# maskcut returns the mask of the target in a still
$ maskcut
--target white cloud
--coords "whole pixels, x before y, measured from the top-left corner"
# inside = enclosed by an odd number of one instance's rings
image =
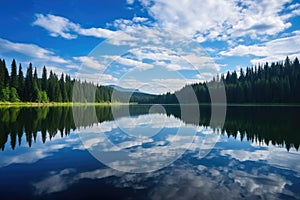
[[[211,1],[207,0],[201,1],[186,0],[180,3],[172,1],[160,0],[127,0],[128,7],[138,2],[148,11],[154,22],[148,18],[135,16],[131,19],[117,19],[108,25],[117,29],[119,31],[112,31],[108,29],[97,27],[85,27],[64,17],[48,14],[37,14],[33,25],[43,27],[54,37],[61,37],[72,40],[80,35],[102,38],[109,38],[109,42],[114,48],[121,45],[133,47],[128,52],[132,53],[132,57],[111,56],[117,64],[128,66],[142,70],[148,70],[155,67],[163,67],[169,71],[190,70],[197,70],[201,73],[195,77],[203,81],[210,79],[220,71],[220,64],[216,64],[205,52],[193,52],[195,46],[184,46],[184,39],[194,39],[200,43],[208,40],[217,41],[226,41],[232,49],[220,52],[222,56],[245,56],[249,55],[259,57],[251,60],[252,63],[284,59],[287,54],[297,57],[300,53],[297,49],[300,34],[270,41],[259,45],[236,45],[250,38],[266,42],[271,36],[275,36],[292,26],[290,19],[300,14],[300,4],[292,2],[292,0],[263,0],[243,1],[219,0]],[[74,57],[74,61],[83,61],[87,67],[95,69],[104,69],[105,62],[98,62],[85,56]],[[131,85],[135,88],[142,85],[141,81],[128,80],[126,87]],[[113,83],[118,82],[113,76],[105,74],[103,79]],[[91,75],[84,73],[84,75],[94,80],[98,79],[95,74]],[[216,49],[206,49],[216,53]],[[172,88],[177,88],[178,82],[171,82],[177,84]],[[115,71],[119,76],[122,71]],[[158,26],[168,31],[162,31]],[[179,37],[180,33],[185,37]],[[171,80],[167,76],[166,80]]]
[[[63,17],[52,15],[50,14],[46,15],[40,14],[36,14],[36,21],[33,22],[33,25],[42,27],[49,31],[51,36],[55,37],[60,36],[67,39],[73,39],[77,37],[74,33],[73,35],[72,32],[80,27],[79,25],[74,23]]]
[[[79,173],[77,173],[75,169],[69,168],[60,171],[54,172],[53,172],[47,177],[37,182],[34,182],[33,185],[35,192],[36,195],[40,195],[49,194],[66,190],[70,186],[75,183],[83,179],[101,179],[121,174],[111,169],[100,169],[92,171],[88,171]]]
[[[91,28],[85,29],[81,28],[77,30],[78,32],[78,34],[86,36],[91,36],[101,38],[107,38],[112,37],[117,33],[110,30],[101,28]]]
[[[73,57],[74,60],[79,61],[81,62],[83,66],[94,69],[99,71],[102,71],[107,67],[101,64],[96,60],[94,59],[96,58],[85,56],[81,56],[79,57]]]
[[[133,22],[138,23],[144,22],[148,20],[148,18],[143,17],[139,17],[135,16],[132,20]]]
[[[221,166],[217,168],[213,166],[206,166],[200,165],[197,170],[187,164],[183,166],[169,171],[163,171],[160,177],[161,184],[150,190],[151,198],[156,200],[165,199],[226,199],[240,199],[242,194],[245,199],[253,199],[257,198],[264,199],[277,199],[279,194],[292,195],[290,196],[297,195],[287,189],[292,183],[284,177],[273,173],[263,174],[254,174],[245,170],[235,169],[231,171],[231,168]],[[184,182],[184,187],[182,186],[181,182]],[[167,194],[163,196],[160,194]],[[228,172],[224,172],[226,169]]]
[[[296,4],[292,4],[288,6],[288,9],[293,10],[299,8],[300,8],[300,3],[294,3]]]
[[[109,74],[107,74],[99,72],[95,71],[97,72],[91,73],[87,73],[83,72],[75,74],[75,78],[78,79],[82,80],[86,80],[86,81],[94,83],[94,84],[107,85],[113,84],[113,85],[117,83],[118,79]]]
[[[239,45],[229,50],[220,52],[221,55],[226,56],[245,56],[252,55],[258,57],[262,57],[258,59],[253,59],[251,60],[252,64],[255,64],[264,62],[268,61],[269,62],[273,61],[284,60],[287,55],[292,56],[290,57],[295,57],[300,55],[300,48],[299,50],[300,42],[300,35],[298,32],[294,32],[294,34],[295,35],[282,38],[275,39],[261,44],[262,45],[248,45],[250,46],[243,45]]]
[[[144,26],[153,27],[153,24],[148,18],[144,17],[135,16],[131,19],[124,19],[122,18],[114,20],[114,21],[111,25],[111,23],[107,24],[114,27],[123,31],[129,32],[127,31],[133,31],[136,29],[140,28]]]
[[[298,162],[299,152],[294,151],[292,152],[287,153],[286,149],[284,148],[280,148],[276,146],[265,146],[265,148],[263,149],[255,149],[254,151],[250,151],[241,149],[237,150],[228,149],[224,150],[221,150],[220,155],[224,155],[223,156],[227,155],[242,162],[247,161],[255,161],[255,162],[259,160],[264,161],[273,166],[278,168],[292,170],[299,174],[300,168],[298,164]],[[261,148],[262,144],[258,147]],[[252,146],[256,146],[253,143]]]
[[[104,63],[106,63],[108,67],[111,65],[121,65],[129,67],[131,67],[131,69],[126,69],[127,72],[131,70],[141,70],[141,71],[150,69],[154,67],[153,65],[142,61],[143,60],[136,59],[132,57],[115,55],[103,55],[102,58]]]
[[[133,4],[135,0],[127,0],[127,4],[132,5]]]
[[[152,94],[156,94],[162,92],[167,91],[165,87],[162,88],[158,86],[158,84],[154,82],[150,81],[139,81],[134,78],[130,77],[127,77],[120,79],[114,84],[122,86],[124,88],[134,89],[138,89],[139,91]]]
[[[118,56],[116,57],[115,57],[114,61],[119,63],[123,65],[134,67],[137,69],[141,70],[145,70],[150,69],[154,66],[153,65],[146,63],[136,60],[131,59],[129,58]]]
[[[164,36],[157,33],[156,34],[156,30],[153,30],[154,34],[159,41],[170,40],[170,45],[166,44],[168,42],[165,42],[165,46],[159,45],[159,43],[154,45],[150,45],[152,39],[148,40],[145,45],[139,44],[136,39],[135,45],[129,51],[135,59],[143,63],[143,60],[151,60],[152,67],[157,66],[163,67],[170,71],[187,70],[208,70],[212,72],[212,73],[216,73],[220,70],[220,66],[214,62],[214,60],[204,53],[206,52],[198,46],[194,48],[188,48],[184,45],[192,45],[193,42],[189,41],[182,41],[182,47],[175,46],[177,44],[171,44],[172,40],[177,38],[164,38]],[[150,67],[141,67],[141,69],[149,69]],[[125,39],[123,42],[127,40]]]
[[[66,39],[73,39],[77,38],[77,35],[91,36],[101,38],[108,38],[113,36],[116,32],[106,29],[92,27],[94,28],[86,28],[88,29],[83,28],[78,24],[72,22],[68,19],[60,16],[57,16],[49,14],[45,15],[41,14],[36,14],[36,19],[33,23],[33,25],[42,27],[43,28],[50,32],[50,36],[56,37],[60,36]]]
[[[68,74],[69,70],[70,69],[63,68],[56,66],[50,65],[48,65],[46,66],[48,73],[51,71],[54,73],[59,76],[58,78],[60,78],[60,75],[63,73],[66,74]],[[38,70],[40,71],[40,76],[42,73],[42,69]]]
[[[184,49],[176,49],[176,52],[170,48],[159,46],[161,47],[156,46],[150,46],[146,47],[142,46],[139,48],[134,48],[129,51],[137,58],[137,59],[141,61],[145,59],[149,59],[153,62],[153,66],[158,66],[163,67],[170,71],[187,70],[193,70],[202,69],[206,67],[213,70],[219,70],[215,66],[212,59],[207,56],[202,56],[198,54],[198,55],[194,52],[185,51]]]
[[[153,82],[157,84],[157,85],[161,85],[162,88],[164,88],[164,92],[168,92],[177,91],[183,87],[188,84],[190,84],[195,83],[200,81],[197,79],[183,79],[178,78],[172,79],[171,78],[161,79],[155,78],[157,79],[153,79]]]
[[[110,84],[114,84],[122,86],[124,88],[138,89],[139,91],[152,94],[161,94],[169,92],[173,92],[178,90],[185,86],[185,85],[200,82],[200,80],[198,79],[194,79],[174,78],[156,78],[154,77],[151,79],[143,81],[139,81],[134,78],[126,77],[118,80]],[[106,85],[108,84],[107,82]]]
[[[202,70],[206,69],[210,70],[210,71],[215,73],[219,71],[220,69],[219,65],[213,62],[215,61],[210,57],[206,55],[188,54],[189,55],[184,55],[181,57],[187,61],[187,62],[191,63],[194,68],[198,70]]]
[[[142,46],[139,48],[134,48],[130,49],[130,53],[134,54],[139,60],[146,59],[162,61],[167,61],[178,60],[179,58],[175,51],[171,51],[171,49],[169,49],[163,46]]]
[[[266,56],[270,54],[265,46],[261,46],[255,45],[249,46],[243,45],[239,45],[233,48],[228,51],[224,51],[220,52],[221,55],[226,56],[243,56],[247,55],[262,56]]]
[[[45,144],[41,142],[41,135],[38,135],[36,140],[35,147],[34,147],[29,150],[28,149],[28,144],[25,143],[20,145],[20,153],[12,155],[2,155],[1,159],[0,160],[0,168],[14,164],[24,164],[24,163],[28,164],[35,163],[42,159],[53,156],[56,153],[61,150],[61,149],[70,147],[74,145],[74,144],[78,144],[79,141],[77,137],[73,138],[67,138],[61,139],[61,138],[60,134],[58,134],[51,138],[51,143],[47,143],[47,141]],[[68,141],[70,142],[66,142],[67,139],[73,139],[73,141],[69,140]]]
[[[204,82],[202,81],[212,80],[212,79],[215,75],[211,73],[207,72],[206,73],[204,72],[202,73],[200,73],[196,75],[196,77],[198,80],[198,82]]]
[[[11,42],[11,41],[0,38],[0,51],[1,53],[10,52],[14,52],[29,56],[32,58],[43,60],[49,62],[51,62],[63,64],[70,62],[60,57],[55,55],[55,53],[51,51],[40,47],[34,44],[19,43]]]
[[[194,37],[197,41],[202,42],[208,39],[211,40],[226,40],[231,37],[236,38],[236,37],[249,36],[253,38],[257,38],[264,35],[273,35],[279,33],[292,26],[292,24],[288,20],[292,17],[299,15],[299,6],[296,4],[291,4],[287,9],[285,5],[291,2],[291,0],[265,0],[261,1],[257,0],[253,1],[241,1],[219,0],[212,1],[208,0],[200,1],[187,0],[179,3],[174,1],[159,0],[155,1],[149,0],[139,0],[142,5],[147,9],[149,13],[157,22],[161,27],[180,32],[189,37]]]
[[[53,172],[39,181],[32,183],[36,195],[43,195],[66,190],[74,184],[84,179],[88,181],[93,180],[99,180],[111,177],[105,180],[107,184],[117,189],[131,188],[134,189],[145,189],[146,193],[143,195],[156,200],[165,199],[219,199],[237,199],[241,198],[241,193],[245,199],[261,198],[262,199],[278,199],[278,194],[289,196],[299,197],[297,193],[292,193],[290,186],[294,186],[292,182],[288,180],[283,176],[272,173],[266,173],[257,174],[252,171],[266,171],[261,167],[257,168],[250,172],[239,169],[230,170],[230,167],[221,166],[217,167],[200,165],[196,168],[188,164],[183,164],[180,166],[172,167],[151,173],[136,174],[128,173],[121,173],[111,169],[97,169],[92,171],[78,172],[74,169],[69,168]],[[149,188],[149,183],[156,183],[156,180],[160,180],[159,184],[154,184],[155,186]],[[182,184],[184,181],[184,187]]]
[[[201,148],[202,150],[208,148],[208,152],[212,147],[211,142],[215,143],[217,141],[209,139],[207,135],[196,140],[194,135],[198,132],[198,127],[186,124],[179,119],[172,116],[169,117],[165,114],[155,113],[157,114],[146,115],[142,115],[135,117],[128,117],[124,116],[114,121],[99,124],[97,133],[91,133],[90,128],[86,128],[85,130],[81,130],[80,134],[81,140],[86,147],[91,147],[89,149],[93,156],[110,167],[123,171],[141,172],[150,171],[166,166],[183,153],[184,153],[186,149],[192,150]],[[104,133],[107,129],[106,126],[115,127],[110,131],[113,132],[116,139],[120,138],[116,143],[106,137]],[[165,130],[163,129],[167,129],[165,137],[157,139],[151,138]],[[104,156],[109,152],[122,155],[113,158]],[[150,147],[145,148],[143,144],[146,144],[151,143]],[[134,148],[134,151],[127,151],[127,149]],[[105,154],[99,154],[99,150]],[[101,138],[105,138],[104,142]],[[122,132],[119,131],[121,128]]]
[[[165,86],[178,89],[186,84],[175,79],[169,72],[176,72],[180,70],[189,70],[196,71],[202,70],[206,72],[216,73],[220,70],[219,66],[211,59],[197,43],[180,35],[172,33],[151,27],[143,26],[140,24],[147,23],[149,19],[135,16],[132,20],[119,19],[114,22],[116,26],[123,30],[110,34],[109,30],[98,28],[83,29],[80,25],[76,24],[65,18],[51,15],[37,15],[38,19],[34,24],[41,25],[47,22],[47,26],[44,27],[56,36],[60,36],[69,39],[71,39],[78,34],[85,35],[92,35],[98,37],[108,37],[114,34],[119,34],[115,37],[113,37],[104,42],[105,48],[110,48],[109,55],[104,52],[102,54],[97,51],[93,51],[91,56],[79,56],[73,57],[73,62],[79,61],[83,63],[83,67],[79,69],[77,77],[78,78],[96,83],[107,84],[116,84],[118,81],[114,76],[122,77],[128,73],[121,75],[125,68],[126,71],[136,75],[136,71],[146,71],[150,73],[142,74],[147,80],[142,81],[136,76],[130,79],[122,80],[122,87],[137,88],[141,86],[153,84],[153,82],[157,81]],[[165,80],[154,80],[148,81],[156,74],[150,72],[154,67],[159,69],[164,68]],[[99,75],[106,69],[106,65],[114,68],[113,75],[104,74],[99,79]],[[159,93],[170,91],[169,89],[165,90],[158,90],[154,87],[147,87],[153,91]],[[56,27],[52,27],[50,23],[57,21]],[[65,34],[66,33],[72,34],[72,38]],[[195,82],[192,78],[189,82]],[[68,66],[74,65],[70,62]],[[126,48],[119,48],[120,45]],[[165,81],[170,81],[169,85]],[[126,52],[125,56],[121,54]],[[99,54],[92,54],[96,52]],[[162,84],[160,81],[164,81]],[[77,65],[75,68],[78,69]]]

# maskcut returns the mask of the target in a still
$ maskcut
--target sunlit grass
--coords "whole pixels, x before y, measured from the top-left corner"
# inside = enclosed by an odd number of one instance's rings
[[[42,107],[46,106],[44,107],[66,106],[105,106],[120,105],[124,105],[133,104],[135,103],[130,103],[112,102],[50,102],[46,103],[30,102],[1,102],[0,100],[0,107]]]

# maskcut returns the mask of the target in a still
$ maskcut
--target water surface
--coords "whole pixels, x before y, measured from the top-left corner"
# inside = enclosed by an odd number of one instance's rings
[[[223,199],[241,198],[284,199],[300,199],[300,167],[299,163],[300,157],[298,150],[300,141],[299,124],[300,107],[228,107],[226,120],[222,128],[218,122],[210,122],[211,109],[208,105],[200,108],[201,114],[199,123],[189,123],[181,119],[179,106],[165,106],[166,114],[158,112],[149,114],[149,106],[130,106],[131,117],[122,114],[123,107],[119,107],[121,115],[115,120],[109,107],[96,107],[97,120],[93,121],[83,116],[79,123],[74,124],[72,107],[16,108],[0,108],[0,181],[0,190],[2,199],[62,199],[66,198],[79,199],[97,198],[106,199]],[[145,169],[151,171],[146,173],[129,173],[139,170]],[[100,163],[92,154],[100,153]],[[127,157],[118,155],[120,151],[126,152]],[[110,141],[114,145],[109,146],[104,140]],[[91,107],[81,107],[88,112]],[[178,130],[182,131],[179,138]]]

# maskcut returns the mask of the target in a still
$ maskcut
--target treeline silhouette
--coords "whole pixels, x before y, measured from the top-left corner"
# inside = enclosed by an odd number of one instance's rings
[[[199,103],[211,103],[209,91],[218,90],[221,85],[217,83],[223,82],[225,87],[227,103],[300,103],[300,66],[298,58],[296,58],[292,61],[287,57],[284,62],[274,62],[270,64],[267,61],[265,64],[246,68],[246,70],[240,69],[239,74],[235,71],[229,72],[225,75],[218,76],[209,82],[199,83],[189,85],[174,93],[168,93],[161,95],[148,98],[134,98],[134,101],[141,103],[178,104],[177,96],[183,94],[187,87],[191,86],[194,90]]]
[[[107,106],[96,107],[90,106],[84,107],[79,105],[78,109],[81,109],[82,116],[76,116],[79,120],[74,124],[73,107],[50,107],[22,108],[0,108],[0,149],[4,150],[7,142],[10,141],[10,147],[13,149],[25,142],[26,142],[30,148],[37,139],[39,134],[43,143],[58,135],[62,137],[66,137],[73,131],[82,127],[89,127],[96,123],[114,120],[111,107]],[[223,127],[220,133],[244,140],[270,145],[276,145],[284,147],[288,150],[292,148],[299,149],[300,140],[299,127],[298,116],[300,108],[296,107],[252,107],[244,106],[246,107],[229,106],[227,110],[227,116]],[[200,118],[199,123],[192,125],[199,126],[210,127],[216,131],[220,125],[219,122],[211,121],[211,106],[200,106]],[[130,108],[130,114],[134,116],[148,113],[151,106],[133,105]],[[165,109],[168,116],[172,116],[181,119],[179,106],[166,105]],[[126,107],[120,105],[117,109],[118,117],[126,116]],[[96,119],[86,117],[86,113],[92,113],[92,109],[96,109]]]
[[[44,65],[42,72],[42,76],[40,79],[38,76],[36,67],[34,70],[31,62],[29,65],[24,76],[21,63],[19,64],[18,73],[17,70],[17,64],[14,58],[11,64],[11,71],[10,76],[4,59],[0,59],[0,101],[5,101],[16,102],[20,101],[29,102],[72,102],[73,86],[76,85],[77,92],[81,98],[76,98],[77,101],[84,102],[88,101],[99,102],[106,102],[110,101],[112,89],[108,87],[95,85],[87,82],[73,79],[68,75],[61,74],[60,77],[51,70],[49,74],[46,67]],[[90,91],[95,91],[94,94],[93,99],[88,98],[90,95]]]
[[[161,95],[152,95],[138,92],[134,92],[130,101],[145,104],[157,103],[166,104],[179,104],[177,96],[183,95],[188,87],[192,87],[197,97],[198,103],[211,103],[211,100],[209,91],[220,89],[220,82],[224,83],[227,101],[229,103],[300,103],[300,65],[297,57],[292,61],[287,57],[284,62],[265,63],[265,64],[252,67],[247,67],[246,70],[240,69],[239,74],[235,71],[219,76],[208,82],[192,84],[184,87],[180,90],[173,93],[168,93]],[[30,62],[24,77],[21,63],[17,72],[17,65],[14,59],[11,64],[11,72],[9,76],[5,61],[0,59],[0,101],[8,101],[15,102],[19,101],[32,102],[70,102],[73,100],[80,102],[110,102],[113,89],[112,87],[102,86],[87,82],[73,79],[68,75],[61,74],[60,77],[51,70],[49,76],[45,65],[43,68],[42,77],[38,78],[36,67],[34,70]],[[118,91],[118,101],[123,101],[122,99],[126,92]],[[77,94],[73,95],[74,86]]]
[[[26,107],[20,108],[0,108],[0,128],[1,132],[0,137],[0,147],[3,151],[10,136],[10,144],[12,149],[15,149],[16,144],[21,145],[21,141],[25,139],[29,147],[31,147],[32,143],[36,141],[38,133],[40,131],[42,142],[45,143],[47,138],[49,140],[59,134],[63,137],[68,136],[72,130],[73,131],[80,127],[86,127],[90,126],[97,121],[80,121],[80,124],[75,124],[73,116],[72,107],[67,106],[65,107],[60,106],[58,107],[36,107],[30,108]],[[97,118],[98,122],[102,122],[106,120],[113,120],[112,114],[109,107],[97,107]],[[87,109],[85,106],[81,108]]]

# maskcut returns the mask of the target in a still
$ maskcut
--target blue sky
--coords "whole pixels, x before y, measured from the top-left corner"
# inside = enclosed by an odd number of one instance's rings
[[[30,61],[40,72],[43,65],[59,74],[63,72],[75,77],[92,81],[101,84],[115,84],[130,88],[138,88],[144,92],[159,93],[176,90],[189,83],[209,80],[217,74],[260,63],[282,60],[287,56],[293,58],[300,55],[300,1],[292,0],[218,0],[212,1],[208,0],[198,1],[187,0],[183,1],[151,0],[129,0],[99,1],[93,0],[29,1],[1,1],[0,14],[0,57],[5,58],[8,66],[14,57],[26,69]]]

